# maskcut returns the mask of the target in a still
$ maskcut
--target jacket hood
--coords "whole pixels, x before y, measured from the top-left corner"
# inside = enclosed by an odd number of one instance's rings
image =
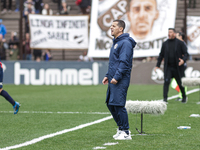
[[[129,36],[129,33],[124,33],[122,34],[115,39],[114,37],[113,42],[114,43],[115,43],[124,39],[129,40],[133,47],[133,49],[136,45],[137,44],[133,38]]]

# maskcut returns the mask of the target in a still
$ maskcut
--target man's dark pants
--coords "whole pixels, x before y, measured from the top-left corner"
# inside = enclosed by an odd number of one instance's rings
[[[107,102],[107,106],[112,115],[120,130],[128,130],[129,128],[128,115],[125,107],[121,106],[108,105],[108,104]]]
[[[179,74],[177,68],[169,66],[168,65],[165,77],[163,91],[164,91],[163,94],[164,99],[167,99],[168,95],[169,85],[172,77],[173,79],[173,76],[176,80],[178,85],[179,85],[182,95],[183,98],[186,98],[186,96],[184,88],[182,85],[182,82],[180,76],[179,78]]]

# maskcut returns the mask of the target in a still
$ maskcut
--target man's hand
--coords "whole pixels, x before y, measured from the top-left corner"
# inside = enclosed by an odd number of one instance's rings
[[[119,82],[113,78],[112,79],[110,83],[115,84],[117,84]]]
[[[105,77],[104,78],[102,81],[102,83],[105,84],[103,85],[108,84],[108,79],[109,78]]]
[[[184,64],[184,60],[180,58],[179,59],[179,66],[183,65]]]
[[[159,67],[155,67],[154,69],[155,73],[157,69],[161,69]]]

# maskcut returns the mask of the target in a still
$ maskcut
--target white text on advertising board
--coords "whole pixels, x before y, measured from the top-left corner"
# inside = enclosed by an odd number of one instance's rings
[[[19,85],[21,82],[21,76],[25,77],[24,78],[24,84],[27,85],[73,85],[79,85],[77,84],[84,85],[95,85],[99,84],[99,67],[98,63],[93,63],[92,65],[92,69],[84,68],[78,70],[73,68],[68,69],[64,69],[62,70],[57,68],[41,69],[39,71],[39,77],[40,78],[36,79],[36,70],[34,69],[21,68],[21,66],[19,62],[16,62],[14,65],[14,84]]]

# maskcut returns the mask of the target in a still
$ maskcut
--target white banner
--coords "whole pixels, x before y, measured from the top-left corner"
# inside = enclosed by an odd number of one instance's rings
[[[88,16],[54,16],[40,15],[30,14],[29,17],[29,21],[31,40],[31,48],[48,49],[87,49],[88,47]]]
[[[92,4],[91,29],[90,27],[90,40],[88,56],[93,57],[102,57],[109,58],[110,49],[112,45],[112,38],[110,31],[110,27],[113,20],[120,19],[124,20],[126,24],[125,32],[130,33],[130,36],[134,38],[137,43],[137,47],[135,49],[134,53],[134,57],[139,57],[158,56],[162,45],[162,42],[166,40],[168,35],[168,28],[174,28],[175,22],[176,10],[177,4],[177,0],[95,0]]]
[[[200,17],[198,16],[187,16],[187,39],[188,49],[188,53],[192,55],[196,54],[200,54]]]

